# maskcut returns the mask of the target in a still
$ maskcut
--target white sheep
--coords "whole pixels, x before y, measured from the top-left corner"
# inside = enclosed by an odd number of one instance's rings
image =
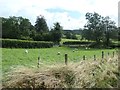
[[[89,49],[87,47],[84,49]]]
[[[78,51],[77,47],[76,49],[75,47],[75,51]]]
[[[25,50],[25,53],[28,53],[28,50]]]
[[[60,55],[60,52],[58,52],[57,55]]]

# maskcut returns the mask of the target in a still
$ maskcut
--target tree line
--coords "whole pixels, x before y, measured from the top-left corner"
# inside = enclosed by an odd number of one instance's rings
[[[19,39],[27,40],[42,41],[52,41],[56,43],[59,43],[61,40],[62,36],[67,36],[66,37],[66,38],[70,38],[77,39],[75,34],[73,33],[66,33],[63,35],[63,27],[58,22],[54,23],[54,25],[50,30],[48,27],[45,19],[44,16],[41,15],[36,18],[36,20],[35,25],[32,25],[29,19],[24,18],[22,17],[18,17],[14,16],[7,18],[2,17],[2,38]],[[118,32],[119,34],[119,30],[116,25],[115,27],[115,22],[111,20],[109,16],[104,17],[95,12],[93,13],[86,13],[85,18],[86,16],[87,23],[85,25],[81,35],[82,37],[82,39],[84,39],[96,41],[97,44],[101,43],[101,42],[105,44],[107,47],[110,44],[113,39],[116,40],[119,38]]]
[[[84,30],[82,32],[82,38],[84,38],[88,40],[91,40],[96,41],[96,42],[98,46],[101,42],[104,46],[107,46],[108,47],[111,43],[113,40],[118,40],[119,36],[118,34],[120,31],[115,24],[115,22],[111,20],[109,16],[104,17],[95,12],[93,13],[86,13],[85,17],[86,17],[87,22],[85,26],[84,25]]]
[[[52,27],[50,31],[48,27],[45,19],[43,15],[42,17],[41,15],[37,17],[34,27],[31,23],[30,20],[22,17],[18,17],[14,16],[7,18],[2,17],[2,38],[18,39],[25,40],[43,41],[52,41],[56,43],[59,43],[61,41],[62,33],[63,28],[62,27],[58,22],[54,23],[53,29]]]

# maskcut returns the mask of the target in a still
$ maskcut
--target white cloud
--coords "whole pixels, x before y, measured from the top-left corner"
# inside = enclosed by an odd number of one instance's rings
[[[59,21],[62,27],[63,25],[64,29],[77,29],[83,26],[79,24],[81,23],[80,20],[81,19],[76,19],[72,18],[68,15],[69,14],[65,12],[63,13],[54,13],[51,18],[50,23],[52,23]],[[48,19],[49,19],[49,18],[48,17]],[[51,22],[51,21],[52,21],[53,22]]]
[[[6,17],[15,15],[16,16],[22,16],[30,19],[30,21],[34,24],[35,20],[36,22],[36,17],[41,14],[44,15],[45,18],[50,28],[53,24],[53,23],[57,21],[60,22],[64,29],[71,29],[82,28],[85,24],[86,23],[85,16],[84,16],[86,12],[96,12],[100,14],[101,15],[106,16],[110,16],[117,24],[118,20],[117,18],[118,16],[118,1],[120,0],[0,0],[0,16],[2,16]],[[72,11],[76,11],[80,12],[82,16],[81,16],[77,19],[69,16],[68,12],[59,13],[58,11],[57,13],[47,12],[46,9],[50,9],[51,8],[60,8],[66,10]]]

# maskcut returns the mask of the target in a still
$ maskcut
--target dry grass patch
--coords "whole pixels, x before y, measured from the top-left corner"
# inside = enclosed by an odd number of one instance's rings
[[[118,58],[116,54],[116,57],[112,58],[112,57],[102,60],[95,60],[97,61],[90,60],[82,61],[78,63],[74,63],[70,62],[67,66],[63,64],[57,64],[49,66],[47,65],[42,65],[42,68],[29,68],[20,66],[12,69],[11,72],[7,73],[3,80],[3,87],[16,88],[62,88],[99,88],[106,88],[117,87],[118,80],[120,79],[120,74],[118,71]]]

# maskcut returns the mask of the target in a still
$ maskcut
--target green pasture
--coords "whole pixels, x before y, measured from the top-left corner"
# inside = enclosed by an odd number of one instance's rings
[[[93,49],[77,48],[79,49],[64,47],[54,47],[52,48],[48,48],[32,49],[28,49],[27,48],[28,52],[29,53],[25,53],[25,51],[26,49],[16,49],[5,48],[1,48],[2,52],[2,69],[3,73],[7,72],[13,67],[19,66],[20,65],[30,67],[37,67],[37,65],[38,55],[41,59],[41,63],[45,64],[49,64],[62,63],[64,64],[64,56],[66,52],[68,55],[68,62],[72,61],[75,62],[80,62],[78,61],[83,60],[83,55],[87,56],[86,57],[86,60],[93,60],[93,56],[96,55],[97,58],[101,59],[101,52],[104,51],[105,53],[105,57],[107,57],[108,52],[109,52],[111,56],[114,50],[115,52],[115,49]],[[60,55],[58,55],[58,52],[60,52]]]
[[[69,39],[61,39],[61,42],[59,43],[63,44],[63,42],[70,41],[79,41],[81,40]]]
[[[83,40],[77,39],[79,40],[73,39],[64,39],[62,38],[60,43],[63,44],[63,42],[70,41],[84,41],[88,42],[88,40]],[[77,35],[77,37],[78,37],[78,36]]]

